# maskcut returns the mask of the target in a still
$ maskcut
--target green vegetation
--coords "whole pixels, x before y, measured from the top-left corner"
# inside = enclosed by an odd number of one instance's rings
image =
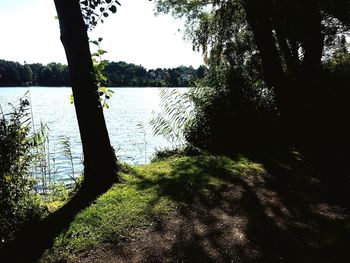
[[[32,157],[30,150],[32,149],[32,142],[29,138],[29,126],[27,109],[29,104],[26,99],[22,99],[18,108],[13,107],[13,112],[6,114],[0,112],[0,242],[0,248],[6,242],[14,238],[15,234],[24,223],[31,219],[40,217],[41,212],[40,207],[38,195],[32,193],[32,189],[35,183],[34,179],[29,172],[29,167]]]
[[[12,111],[6,113],[0,112],[0,234],[0,248],[14,238],[17,232],[28,222],[39,219],[47,215],[47,212],[53,212],[66,203],[75,193],[80,186],[82,177],[74,174],[73,158],[71,152],[69,140],[67,137],[61,137],[59,141],[61,153],[70,163],[71,167],[71,173],[70,177],[75,182],[68,188],[64,182],[57,182],[55,177],[57,169],[55,165],[55,160],[57,152],[52,152],[52,145],[50,146],[48,134],[46,132],[47,126],[42,124],[38,130],[34,131],[31,130],[31,122],[29,102],[26,95],[20,99],[19,107],[12,105]]]
[[[69,86],[69,75],[67,66],[62,64],[53,62],[46,65],[42,65],[41,63],[28,64],[24,63],[24,65],[17,62],[8,61],[0,60],[0,86],[39,86]]]
[[[229,183],[236,176],[244,176],[248,174],[256,174],[265,172],[264,168],[259,164],[251,162],[243,157],[234,160],[224,157],[216,157],[208,155],[200,155],[192,157],[182,156],[173,157],[147,165],[138,166],[129,174],[121,174],[125,182],[113,186],[110,190],[97,199],[92,205],[77,215],[67,231],[63,232],[56,240],[53,248],[45,254],[41,262],[56,262],[62,260],[75,260],[90,250],[96,248],[106,242],[115,243],[121,242],[123,238],[136,235],[138,229],[148,225],[156,219],[166,219],[168,214],[177,207],[190,204],[212,194]]]
[[[156,5],[157,12],[171,14],[176,18],[186,19],[186,37],[192,40],[194,49],[202,51],[208,66],[208,74],[200,84],[202,91],[194,93],[193,100],[195,107],[194,117],[186,127],[185,134],[187,141],[196,146],[213,151],[228,151],[233,146],[240,144],[250,145],[274,143],[284,144],[331,143],[349,141],[347,124],[343,121],[346,117],[350,71],[349,56],[349,34],[350,30],[348,1],[299,1],[264,1],[237,0],[227,1],[203,1],[189,0],[183,1],[157,0]]]
[[[31,235],[20,235],[18,248],[28,244],[32,259],[41,255],[55,237],[55,245],[44,255],[43,262],[76,261],[81,256],[105,243],[122,243],[126,237],[136,236],[140,228],[147,227],[156,219],[168,220],[170,211],[176,212],[178,208],[191,207],[197,218],[181,230],[189,232],[195,223],[206,227],[191,233],[193,237],[202,236],[202,240],[189,243],[190,258],[197,252],[206,259],[212,254],[223,261],[239,261],[240,257],[266,262],[339,262],[334,259],[346,253],[347,235],[338,235],[343,231],[348,234],[348,202],[349,179],[348,156],[340,153],[349,149],[349,129],[347,122],[349,110],[350,58],[348,35],[350,31],[349,11],[350,7],[348,0],[272,1],[245,0],[213,1],[184,0],[180,1],[156,0],[156,11],[187,19],[186,35],[192,40],[194,48],[203,52],[208,67],[146,70],[141,66],[119,62],[103,62],[100,57],[105,53],[99,46],[102,39],[97,41],[98,51],[91,56],[86,31],[117,10],[118,1],[104,0],[63,1],[55,1],[70,68],[70,74],[85,157],[84,183],[76,195],[70,199],[69,193],[55,185],[52,198],[48,197],[44,203],[50,212],[67,203],[64,207],[40,222],[47,231],[37,244],[31,243]],[[199,85],[186,95],[170,90],[162,92],[163,112],[152,121],[155,133],[163,135],[176,148],[155,153],[155,162],[134,168],[118,164],[109,143],[108,134],[99,101],[113,95],[105,86],[192,86]],[[32,216],[20,204],[30,193],[31,184],[27,177],[28,142],[26,141],[28,130],[17,117],[8,123],[4,117],[1,123],[4,135],[4,149],[10,152],[1,154],[1,205],[8,214],[0,218],[6,241],[12,238],[18,225]],[[66,81],[67,67],[54,63],[44,66],[37,64],[23,66],[17,63],[0,61],[0,86],[37,84],[49,86]],[[203,150],[233,156],[240,152],[246,152],[255,162],[243,157],[230,158],[199,153]],[[336,236],[321,236],[331,231],[334,223],[339,224]],[[210,206],[202,205],[216,195],[220,198]],[[29,212],[38,207],[25,200],[24,205],[30,204]],[[322,252],[322,240],[331,250]],[[198,213],[195,207],[200,204],[205,212]],[[231,193],[225,192],[229,185],[234,186]],[[196,220],[206,214],[211,214],[204,220]],[[211,216],[219,211],[221,218]],[[178,242],[187,241],[180,236]],[[330,260],[323,257],[328,252]],[[118,180],[119,184],[108,187]]]
[[[153,127],[153,133],[156,135],[162,135],[166,139],[173,149],[184,147],[186,143],[183,132],[186,125],[191,119],[193,110],[193,106],[190,94],[186,92],[181,92],[177,89],[162,88],[160,91],[160,102],[161,112],[157,116],[153,117],[150,123]]]
[[[176,68],[161,69],[161,68],[147,70],[143,66],[124,62],[118,62],[102,61],[100,70],[106,78],[105,81],[106,86],[113,87],[164,87],[168,86],[175,87],[186,87],[193,86],[196,82],[204,77],[206,70],[206,66],[200,66],[197,70],[192,67],[180,66]],[[62,64],[53,62],[46,65],[38,63],[23,65],[17,62],[0,60],[0,86],[70,86],[68,67]],[[98,59],[106,51],[99,49],[91,55]],[[91,42],[99,45],[99,42],[95,41]],[[95,62],[101,62],[96,60]]]

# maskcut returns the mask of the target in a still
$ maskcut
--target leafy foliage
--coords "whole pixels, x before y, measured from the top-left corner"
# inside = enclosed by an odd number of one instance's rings
[[[202,87],[194,98],[196,114],[186,130],[186,139],[196,146],[204,148],[230,148],[233,142],[249,144],[254,143],[265,143],[276,140],[287,142],[316,139],[315,133],[322,139],[344,129],[343,115],[348,111],[343,102],[349,95],[339,81],[331,82],[331,74],[344,74],[327,71],[328,66],[320,70],[321,63],[337,56],[338,46],[342,46],[343,54],[347,52],[349,29],[349,13],[350,7],[348,1],[289,1],[243,1],[239,0],[225,1],[208,1],[186,0],[182,1],[158,0],[155,5],[158,13],[170,13],[174,16],[186,19],[186,37],[192,40],[194,48],[202,51],[209,67],[208,77],[201,83]],[[336,93],[330,89],[335,83],[339,88]],[[348,66],[342,67],[338,65],[332,69],[344,70]],[[321,105],[332,105],[327,108]]]
[[[93,64],[94,68],[95,78],[101,103],[103,108],[109,108],[109,104],[107,102],[112,96],[114,92],[113,90],[109,89],[106,88],[107,82],[107,78],[103,73],[103,71],[108,64],[108,62],[107,61],[102,59],[102,56],[108,52],[102,49],[101,48],[101,43],[103,39],[99,38],[98,40],[92,41],[90,42],[93,44],[97,46],[98,47],[97,52],[96,52],[91,55],[92,57]]]
[[[195,49],[200,50],[204,53],[209,68],[205,78],[198,83],[198,87],[193,90],[191,98],[194,104],[194,112],[193,117],[186,127],[185,133],[187,142],[202,149],[221,150],[229,148],[236,143],[251,143],[267,139],[268,131],[264,131],[261,127],[268,127],[267,123],[271,125],[276,118],[273,91],[262,81],[262,68],[252,34],[249,30],[243,7],[239,1],[188,1],[157,1],[157,12],[171,13],[176,17],[183,17],[187,19],[185,35],[191,39]],[[259,136],[255,131],[259,130]]]
[[[104,24],[104,18],[106,18],[112,13],[116,13],[117,9],[116,5],[121,5],[119,1],[117,0],[81,0],[80,3],[83,16],[86,24],[90,29],[95,27],[99,21]]]
[[[19,63],[10,61],[0,60],[0,87],[3,86],[68,86],[70,85],[68,69],[65,65],[58,63],[50,63],[46,65],[43,65],[39,63],[29,64],[25,64],[23,65]]]
[[[5,114],[1,112],[0,117],[0,239],[1,243],[7,242],[12,239],[18,228],[28,220],[39,216],[40,212],[38,199],[36,195],[31,193],[35,180],[30,175],[28,170],[31,159],[30,150],[32,146],[32,140],[29,139],[29,133],[30,129],[29,125],[28,108],[29,102],[25,99],[21,99],[19,107],[13,107],[13,112]]]
[[[0,86],[14,86],[29,85],[33,80],[33,73],[31,67],[28,65],[21,65],[21,64],[17,62],[13,62],[2,60],[0,60]]]
[[[168,86],[173,87],[187,87],[194,86],[196,82],[204,78],[206,71],[206,67],[202,65],[196,69],[192,67],[181,66],[174,68],[161,68],[146,70],[143,66],[124,62],[115,62],[103,60],[101,56],[107,52],[99,47],[102,38],[90,42],[98,49],[92,54],[95,66],[101,73],[97,76],[100,82],[103,82],[104,86],[113,87],[164,87]],[[59,63],[51,63],[44,65],[38,63],[21,65],[23,64],[8,61],[0,60],[0,86],[61,86],[70,86],[68,67]]]
[[[194,105],[194,112],[193,117],[186,127],[185,132],[186,140],[191,144],[196,147],[207,150],[218,151],[228,150],[235,145],[267,142],[271,136],[269,133],[273,126],[276,115],[274,107],[273,95],[263,83],[253,79],[246,73],[244,68],[235,68],[228,65],[222,65],[210,71],[202,86],[192,93],[192,98]]]

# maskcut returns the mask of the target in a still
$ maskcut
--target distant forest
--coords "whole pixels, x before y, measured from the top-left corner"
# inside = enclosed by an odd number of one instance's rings
[[[165,69],[160,68],[147,70],[143,66],[124,62],[109,62],[103,72],[108,80],[108,86],[113,87],[163,87],[167,86],[176,87],[185,87],[192,86],[198,80],[203,78],[206,72],[206,67],[202,65],[196,69],[192,67],[180,66],[176,68],[171,68]],[[50,63],[46,65],[38,63],[23,65],[17,62],[0,60],[0,87],[11,86],[50,86],[54,87],[65,86],[70,86],[69,75],[67,66],[59,63]]]

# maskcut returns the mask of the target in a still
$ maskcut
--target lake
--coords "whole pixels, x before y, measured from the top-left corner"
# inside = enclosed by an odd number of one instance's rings
[[[162,136],[154,136],[152,132],[152,128],[149,123],[153,116],[160,111],[160,100],[158,88],[111,88],[115,93],[109,101],[110,108],[104,110],[108,130],[112,146],[116,149],[117,158],[123,162],[127,162],[134,165],[148,163],[156,150],[171,146]],[[8,112],[10,108],[8,104],[10,102],[17,106],[19,99],[29,90],[33,118],[36,129],[40,127],[41,122],[47,124],[49,128],[48,133],[50,141],[50,151],[55,159],[57,170],[56,174],[59,179],[67,179],[67,174],[70,170],[70,164],[69,159],[63,157],[60,140],[61,135],[67,136],[71,145],[71,150],[73,155],[76,173],[82,170],[81,160],[82,152],[79,131],[75,114],[74,105],[69,104],[69,97],[72,93],[70,88],[35,87],[15,88],[0,88],[0,104],[4,112]],[[140,128],[140,123],[143,128]]]

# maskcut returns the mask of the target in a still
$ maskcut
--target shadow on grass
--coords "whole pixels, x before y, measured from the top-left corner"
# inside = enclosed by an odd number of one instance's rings
[[[178,208],[167,220],[159,220],[153,225],[154,229],[143,236],[140,243],[125,243],[135,254],[135,261],[129,253],[114,255],[122,258],[121,262],[302,262],[340,262],[341,257],[350,256],[345,248],[349,238],[344,229],[350,229],[348,207],[339,198],[329,186],[324,178],[327,173],[321,169],[323,161],[311,161],[311,157],[294,150],[284,149],[255,150],[244,153],[249,159],[234,154],[231,158],[205,155],[173,158],[146,166],[136,168],[136,180],[129,182],[138,189],[140,196],[149,190],[156,192],[142,209],[143,213],[147,210],[153,210],[162,198],[166,197],[174,202]],[[22,232],[18,239],[8,247],[6,256],[11,256],[9,262],[30,262],[39,257],[45,249],[51,247],[54,237],[67,227],[79,211],[89,205],[97,195],[84,192],[84,188],[65,207],[42,222],[38,222]],[[337,173],[344,173],[346,166],[336,168],[336,159],[329,161],[330,167],[325,171]]]
[[[240,159],[235,155],[232,160],[222,157],[201,156],[189,158],[180,158],[171,162],[170,171],[153,170],[151,175],[141,173],[137,176],[145,178],[138,183],[140,190],[155,186],[160,196],[166,196],[180,204],[177,215],[168,221],[159,224],[155,238],[159,243],[166,244],[167,249],[160,249],[150,245],[137,252],[148,262],[161,262],[169,260],[176,262],[337,262],[342,256],[350,256],[344,248],[344,235],[333,240],[330,234],[334,228],[350,219],[347,208],[332,198],[332,192],[318,176],[318,167],[297,151],[282,149],[272,149],[265,155],[258,151],[248,154],[251,160],[263,164],[264,169],[255,163]]]
[[[182,159],[172,162],[170,171],[165,173],[157,171],[152,171],[152,175],[148,177],[138,175],[141,179],[137,186],[141,190],[153,187],[157,190],[159,196],[167,196],[177,202],[193,203],[208,193],[212,193],[218,186],[226,184],[234,180],[232,172],[229,167],[233,163],[227,158],[213,158],[209,156],[197,156],[195,157]]]
[[[250,159],[264,164],[265,168],[273,180],[269,180],[269,187],[281,197],[281,201],[291,214],[287,230],[292,239],[300,238],[304,242],[297,242],[302,245],[297,251],[306,255],[303,262],[340,262],[345,258],[349,258],[348,244],[350,243],[350,200],[349,196],[350,184],[350,173],[348,145],[328,145],[312,145],[289,148],[276,147],[268,150],[262,149],[254,152],[250,151],[245,153]]]
[[[68,203],[58,210],[41,220],[29,222],[16,234],[15,239],[2,248],[0,252],[0,262],[15,262],[13,263],[21,262],[26,263],[38,261],[47,248],[51,248],[56,237],[64,230],[69,227],[74,218],[81,210],[85,208],[100,195],[108,189],[110,185],[108,186],[92,189],[83,185]]]

